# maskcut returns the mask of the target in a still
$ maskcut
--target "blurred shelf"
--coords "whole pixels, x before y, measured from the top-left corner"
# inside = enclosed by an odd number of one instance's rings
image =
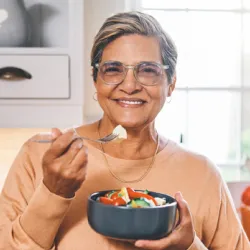
[[[70,51],[66,48],[54,48],[36,47],[22,47],[16,48],[18,47],[11,48],[1,47],[0,50],[0,54],[4,55],[5,54],[9,54],[14,55],[12,54],[19,55],[17,54],[28,55],[40,55],[38,54],[45,55],[55,55],[68,54],[69,52]]]

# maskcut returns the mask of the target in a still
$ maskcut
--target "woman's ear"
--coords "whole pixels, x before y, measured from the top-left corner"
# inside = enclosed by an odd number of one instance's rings
[[[96,87],[96,83],[97,84],[95,80],[94,82],[94,76],[93,78],[94,74],[94,68],[92,66],[91,71],[91,76],[93,80],[95,88]]]
[[[176,75],[174,75],[172,81],[169,85],[168,97],[170,97],[171,96],[173,91],[174,91],[176,83]]]

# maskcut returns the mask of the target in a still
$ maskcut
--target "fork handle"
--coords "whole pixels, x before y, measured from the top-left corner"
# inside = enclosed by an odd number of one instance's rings
[[[74,141],[76,139],[88,140],[93,142],[104,143],[106,142],[99,139],[93,139],[85,137],[76,137],[75,139],[74,137]]]
[[[85,137],[75,137],[72,141],[72,142],[77,139],[87,140],[100,143],[105,143],[107,142],[98,139],[94,140],[96,139],[93,139]],[[33,139],[35,140],[31,140],[32,142],[41,143],[52,143],[56,140],[39,140]]]

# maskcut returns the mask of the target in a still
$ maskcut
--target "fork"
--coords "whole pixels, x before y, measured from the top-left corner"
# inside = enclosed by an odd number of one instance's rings
[[[79,139],[92,141],[95,142],[102,143],[106,143],[112,141],[116,139],[122,138],[121,133],[120,135],[119,130],[122,130],[118,127],[120,126],[119,124],[112,132],[112,133],[101,138],[96,139],[92,139],[87,137],[82,137],[78,135],[74,127],[73,129],[76,135],[73,140]],[[31,141],[38,143],[51,143],[55,140],[49,139],[34,139]]]

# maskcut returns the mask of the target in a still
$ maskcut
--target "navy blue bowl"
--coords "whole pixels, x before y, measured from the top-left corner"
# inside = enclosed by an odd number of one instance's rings
[[[168,204],[161,206],[146,208],[134,208],[110,205],[106,205],[97,201],[97,198],[104,195],[112,190],[105,190],[107,191],[102,191],[91,194],[88,199],[88,207],[87,212],[89,225],[98,233],[107,237],[118,239],[127,240],[150,239],[159,239],[164,237],[171,233],[175,225],[177,206],[176,200],[172,197],[165,194],[149,191],[149,195],[156,197],[165,198]]]

